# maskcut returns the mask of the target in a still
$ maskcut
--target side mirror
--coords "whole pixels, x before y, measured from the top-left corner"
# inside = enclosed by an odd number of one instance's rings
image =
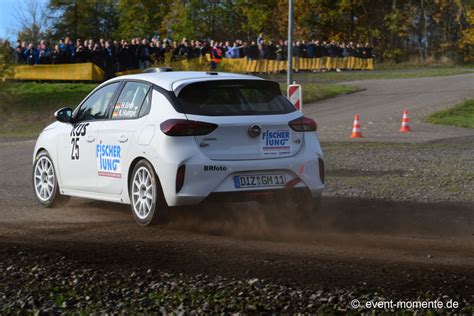
[[[57,121],[65,123],[70,123],[72,120],[72,116],[73,110],[70,108],[61,108],[54,113],[54,115]]]

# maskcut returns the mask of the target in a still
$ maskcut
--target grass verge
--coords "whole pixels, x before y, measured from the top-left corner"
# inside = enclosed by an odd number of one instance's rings
[[[0,115],[2,118],[0,122],[0,136],[36,136],[46,125],[54,120],[53,116],[53,112],[62,107],[76,107],[83,98],[96,86],[95,84],[41,83],[2,83],[0,86]]]
[[[435,124],[446,125],[460,127],[474,128],[474,99],[469,99],[451,108],[433,113],[427,118],[427,122]]]
[[[30,82],[28,83],[0,83],[0,136],[15,137],[15,136],[28,137],[34,137],[48,124],[54,120],[52,113],[62,107],[68,107],[75,108],[87,94],[95,88],[97,84],[81,83],[38,83]],[[351,93],[360,90],[356,87],[347,85],[321,84],[305,84],[303,88],[304,90],[304,102],[309,103],[343,94]],[[281,84],[282,91],[286,91],[286,85]]]
[[[362,90],[359,87],[350,85],[339,85],[323,83],[307,83],[302,86],[303,92],[303,103],[306,104],[313,103],[324,99],[331,98],[337,96],[356,92]],[[281,84],[282,91],[286,94],[287,88],[287,84]]]

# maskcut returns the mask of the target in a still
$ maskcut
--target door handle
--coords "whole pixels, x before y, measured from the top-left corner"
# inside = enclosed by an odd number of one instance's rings
[[[128,139],[125,135],[121,135],[119,138],[119,142],[123,143],[128,141]]]
[[[87,142],[94,142],[95,141],[95,137],[91,136],[88,136],[86,139]]]

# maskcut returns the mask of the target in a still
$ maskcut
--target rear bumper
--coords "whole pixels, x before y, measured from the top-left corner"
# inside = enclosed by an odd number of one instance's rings
[[[176,201],[178,203],[173,206],[190,205],[195,205],[201,203],[221,203],[244,202],[252,201],[263,202],[274,201],[276,197],[280,198],[285,197],[297,199],[301,197],[310,196],[314,199],[320,198],[324,188],[317,190],[310,190],[304,186],[299,188],[287,189],[276,189],[270,190],[266,189],[262,190],[233,191],[225,192],[214,192],[206,196],[177,196]]]
[[[305,137],[305,141],[299,153],[292,157],[250,160],[211,160],[197,149],[195,145],[188,144],[179,147],[169,142],[167,148],[157,151],[166,154],[153,162],[162,186],[166,201],[169,206],[179,206],[199,204],[208,198],[213,199],[218,196],[243,198],[248,199],[254,196],[277,193],[290,189],[294,190],[307,189],[313,198],[319,197],[324,189],[324,174],[320,170],[323,157],[321,148],[316,133],[308,133]],[[238,176],[270,174],[280,174],[285,173],[287,185],[290,182],[290,187],[285,186],[236,188],[233,177]],[[176,193],[177,170],[181,165],[185,165],[184,183],[181,189]]]

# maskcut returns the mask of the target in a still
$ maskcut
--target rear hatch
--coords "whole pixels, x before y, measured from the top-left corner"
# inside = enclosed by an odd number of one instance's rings
[[[194,136],[198,148],[209,158],[213,160],[235,160],[266,159],[288,157],[296,155],[301,148],[304,140],[304,133],[296,132],[289,127],[289,122],[302,116],[286,98],[281,93],[279,85],[275,82],[260,80],[219,80],[215,81],[199,82],[190,84],[181,89],[177,97],[178,111],[185,113],[189,120],[217,124],[217,128],[207,135]]]

